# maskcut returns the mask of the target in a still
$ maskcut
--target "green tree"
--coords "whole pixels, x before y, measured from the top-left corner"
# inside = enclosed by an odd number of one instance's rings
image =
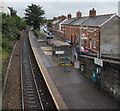
[[[42,8],[41,6],[35,4],[31,4],[30,7],[29,5],[27,9],[25,9],[25,15],[26,23],[29,25],[33,25],[34,29],[40,28],[38,27],[43,23],[44,19],[43,14],[44,16],[45,12]]]
[[[17,16],[17,11],[12,8],[13,7],[8,7],[10,10],[11,16]]]

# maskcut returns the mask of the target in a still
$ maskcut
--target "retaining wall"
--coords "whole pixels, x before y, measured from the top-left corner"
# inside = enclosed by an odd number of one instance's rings
[[[120,99],[120,60],[118,59],[106,57],[102,57],[103,63],[103,67],[101,67],[101,71],[100,76],[101,74],[101,80],[100,84],[101,88],[105,90],[111,94],[115,97]],[[80,63],[82,64],[84,64],[80,66],[81,68],[81,73],[83,74],[92,81],[92,72],[96,72],[97,66],[98,65],[94,64],[94,58],[96,57],[92,56],[82,55],[80,57]],[[83,68],[82,66],[84,65],[84,69]]]

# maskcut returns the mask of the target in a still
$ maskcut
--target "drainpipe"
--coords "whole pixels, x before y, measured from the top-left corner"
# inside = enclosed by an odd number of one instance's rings
[[[80,60],[81,56],[80,58],[81,54],[81,34],[82,36],[83,27],[84,26],[80,25],[81,28],[80,28],[79,41],[79,69],[81,69],[81,62]]]

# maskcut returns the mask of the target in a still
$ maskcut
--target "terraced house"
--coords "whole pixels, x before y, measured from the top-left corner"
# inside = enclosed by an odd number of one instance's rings
[[[62,28],[58,29],[61,33],[57,34],[58,32],[55,34],[59,37],[57,38],[61,38],[64,40],[70,40],[73,45],[75,44],[79,44],[86,48],[90,50],[90,52],[97,53],[100,49],[102,54],[119,54],[118,46],[119,48],[118,39],[118,23],[120,19],[116,14],[110,14],[100,15],[96,15],[96,11],[93,7],[93,9],[89,11],[89,16],[82,16],[82,14],[79,10],[76,14],[76,17],[73,17],[73,19],[71,14],[68,14],[67,19],[65,19],[63,23],[63,20],[61,24],[59,23],[61,26],[61,27]]]
[[[61,22],[62,24],[65,20],[66,22],[66,16],[62,15],[63,16],[55,17],[54,17],[52,21],[54,22],[52,22],[53,26],[53,32],[56,37],[57,37],[59,38],[57,39],[62,38],[64,37],[64,33],[65,32],[61,31]]]

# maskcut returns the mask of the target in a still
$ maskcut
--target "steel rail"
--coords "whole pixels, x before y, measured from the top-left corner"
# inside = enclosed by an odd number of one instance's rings
[[[24,91],[23,86],[23,82],[22,77],[23,79],[22,72],[22,65],[23,67],[22,62],[22,46],[21,49],[21,92],[22,98],[21,96],[21,101],[22,107],[21,105],[22,111],[24,111],[24,96],[23,93],[24,95],[23,91],[24,93],[23,89]]]
[[[37,95],[35,95],[39,97],[38,98],[39,103],[38,103],[40,106],[42,111],[44,111],[44,109],[45,109],[43,104],[42,101],[39,90],[37,84],[35,77],[34,70],[33,72],[32,64],[29,52],[29,48],[27,54],[28,58],[28,61],[30,66],[31,74],[32,72],[33,81],[31,81],[35,84],[34,85],[36,92]],[[24,80],[25,78],[23,76],[23,56],[21,52],[21,97],[22,95],[21,100],[21,107],[22,111],[25,111],[25,105],[24,92]],[[26,44],[25,39],[23,45],[24,47]],[[23,51],[23,47],[21,47],[22,52],[21,50],[22,53]],[[27,45],[26,47],[28,47]],[[28,43],[29,45],[29,42]]]
[[[28,55],[29,61],[31,70],[32,72],[33,78],[37,92],[39,98],[40,104],[41,106],[43,111],[44,111],[44,107],[42,101],[39,91],[36,80],[35,79],[35,75],[33,70],[31,61],[29,53]]]

